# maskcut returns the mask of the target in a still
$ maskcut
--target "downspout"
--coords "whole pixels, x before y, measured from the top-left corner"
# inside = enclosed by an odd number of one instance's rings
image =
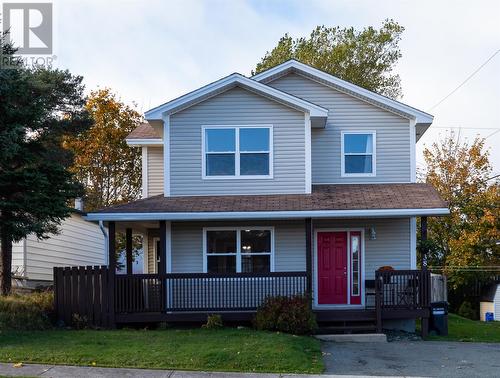
[[[105,265],[107,265],[109,264],[108,257],[109,259],[108,252],[108,235],[104,226],[104,224],[102,220],[99,221],[99,226],[104,237],[104,242],[105,260]]]

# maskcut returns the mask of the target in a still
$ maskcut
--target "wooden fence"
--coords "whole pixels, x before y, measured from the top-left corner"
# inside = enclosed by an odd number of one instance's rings
[[[67,325],[73,325],[78,322],[97,327],[110,327],[114,326],[114,296],[112,291],[114,286],[112,275],[106,266],[84,266],[79,267],[54,267],[54,288],[55,308],[59,320],[64,322]]]

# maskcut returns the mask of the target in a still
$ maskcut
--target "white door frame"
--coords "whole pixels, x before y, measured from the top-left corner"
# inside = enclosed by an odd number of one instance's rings
[[[314,229],[313,238],[314,251],[313,266],[313,308],[320,309],[344,309],[365,308],[365,232],[363,228],[319,228]],[[347,246],[346,250],[347,256],[347,304],[318,304],[318,273],[317,269],[318,265],[318,238],[317,236],[318,232],[347,232]],[[352,263],[351,265],[350,236],[350,232],[360,232],[361,238],[361,259],[362,261],[360,265],[361,289],[360,296],[361,294],[361,304],[350,304],[351,296],[351,273]]]

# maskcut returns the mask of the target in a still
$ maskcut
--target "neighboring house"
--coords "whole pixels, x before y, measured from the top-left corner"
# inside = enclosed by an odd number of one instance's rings
[[[19,242],[13,244],[12,261],[13,282],[15,287],[21,287],[34,288],[38,286],[52,285],[53,275],[53,268],[57,266],[71,266],[102,265],[107,263],[106,243],[104,235],[98,224],[83,219],[85,214],[81,210],[75,209],[69,217],[62,221],[59,227],[60,233],[53,235],[49,238],[40,240],[33,234]]]
[[[369,91],[299,62],[292,60],[250,78],[235,73],[146,112],[146,121],[126,138],[129,146],[143,149],[143,199],[88,214],[86,219],[105,222],[110,230],[110,257],[114,247],[113,239],[116,231],[124,230],[145,235],[145,275],[116,276],[115,322],[204,319],[207,313],[219,312],[229,319],[246,319],[266,296],[310,293],[318,321],[376,320],[379,327],[382,316],[385,327],[414,328],[415,317],[428,318],[428,272],[416,271],[416,217],[440,216],[449,214],[446,204],[431,186],[416,182],[415,144],[434,120],[431,115],[399,102]],[[393,272],[375,273],[383,265],[395,268]]]
[[[485,322],[486,318],[486,313],[493,313],[495,321],[500,321],[500,283],[497,282],[492,284],[485,288],[480,299],[480,320]]]

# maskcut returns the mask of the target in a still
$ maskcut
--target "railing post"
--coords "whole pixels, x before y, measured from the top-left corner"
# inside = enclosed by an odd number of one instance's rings
[[[126,271],[128,275],[132,275],[133,263],[132,253],[133,247],[133,240],[132,229],[130,228],[126,228]]]
[[[376,316],[376,327],[377,333],[381,333],[382,331],[382,300],[383,302],[382,293],[382,278],[379,274],[379,272],[376,272],[375,287],[375,294]]]
[[[108,313],[109,325],[112,329],[116,327],[115,320],[115,284],[116,262],[116,255],[115,251],[116,247],[116,227],[114,221],[110,221],[108,224],[108,254],[109,252],[108,261],[108,294]]]
[[[305,218],[305,226],[306,248],[306,270],[307,274],[306,291],[310,301],[309,302],[312,308],[313,293],[312,295],[312,255],[313,251],[312,244],[312,218]]]

